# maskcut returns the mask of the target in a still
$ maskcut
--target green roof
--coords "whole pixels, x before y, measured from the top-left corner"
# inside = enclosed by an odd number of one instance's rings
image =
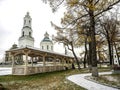
[[[53,42],[48,38],[50,37],[43,37],[45,38],[41,41],[44,42]]]

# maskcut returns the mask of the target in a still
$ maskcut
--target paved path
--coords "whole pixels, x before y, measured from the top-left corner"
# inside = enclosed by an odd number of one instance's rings
[[[90,81],[84,78],[86,76],[92,75],[90,73],[88,74],[78,74],[67,77],[67,79],[73,82],[78,85],[83,87],[89,90],[120,90],[115,88],[114,88],[103,85]],[[100,75],[103,74],[111,74],[111,72],[102,72],[104,73],[100,73]]]
[[[10,68],[0,67],[0,76],[3,75],[7,75],[12,74],[12,68],[8,67]]]

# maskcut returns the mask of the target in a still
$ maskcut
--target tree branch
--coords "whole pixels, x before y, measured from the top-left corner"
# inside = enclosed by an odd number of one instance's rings
[[[68,43],[67,46],[70,51],[71,51],[73,50],[69,47]]]
[[[95,5],[101,0],[97,0],[94,5]]]

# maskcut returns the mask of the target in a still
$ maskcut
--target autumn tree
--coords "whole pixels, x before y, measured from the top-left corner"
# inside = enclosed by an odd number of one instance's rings
[[[52,24],[52,26],[54,26],[56,30],[57,28],[57,36],[53,36],[53,40],[60,43],[63,43],[66,48],[67,46],[68,50],[70,50],[72,52],[75,58],[75,60],[78,66],[79,71],[80,69],[80,61],[77,56],[75,52],[74,48],[77,47],[78,42],[77,44],[78,40],[78,35],[75,31],[71,29],[66,29],[68,30],[64,29],[66,30],[61,30],[61,28],[56,26],[57,25]]]
[[[104,63],[105,59],[105,55],[106,49],[105,50],[106,44],[106,39],[104,38],[105,37],[100,34],[99,36],[99,32],[97,36],[96,34],[96,47],[97,55],[98,59],[97,57],[99,64],[100,62],[100,67],[103,61]]]
[[[78,25],[79,27],[83,24],[81,23],[85,23],[88,22],[89,24],[89,29],[90,39],[91,57],[90,57],[92,61],[92,76],[98,77],[97,63],[96,46],[96,41],[95,37],[96,33],[95,34],[96,29],[95,27],[96,23],[97,22],[95,22],[98,17],[99,19],[99,15],[113,8],[113,6],[120,2],[120,0],[42,0],[47,3],[48,2],[54,13],[63,3],[64,5],[65,6],[67,11],[66,12],[63,19],[61,21],[62,26],[61,27],[62,29],[71,28],[76,28]],[[82,28],[77,29],[79,30]]]
[[[104,16],[101,20],[102,31],[101,32],[105,37],[107,41],[108,45],[109,55],[110,63],[111,67],[114,63],[112,62],[114,62],[113,59],[114,61],[113,54],[114,53],[116,53],[118,58],[119,63],[120,63],[118,54],[117,50],[116,45],[119,39],[118,37],[119,31],[120,26],[119,28],[118,25],[119,27],[119,21],[115,19],[117,18],[113,17],[113,15],[111,16],[107,17],[109,16]],[[113,52],[113,49],[114,47],[116,52]]]

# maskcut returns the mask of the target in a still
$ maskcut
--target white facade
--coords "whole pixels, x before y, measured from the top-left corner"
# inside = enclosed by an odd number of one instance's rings
[[[27,13],[24,18],[24,23],[21,33],[21,37],[19,39],[19,47],[23,47],[27,46],[34,47],[34,38],[32,37],[32,33],[31,22],[32,20],[28,12]]]
[[[32,39],[26,36],[23,37],[25,38],[21,38],[19,42],[19,46],[22,47],[27,46],[34,47],[34,43]]]
[[[40,46],[41,51],[42,50],[49,51],[53,51],[53,43],[49,38],[49,34],[46,32],[44,35],[44,39],[41,41]]]

